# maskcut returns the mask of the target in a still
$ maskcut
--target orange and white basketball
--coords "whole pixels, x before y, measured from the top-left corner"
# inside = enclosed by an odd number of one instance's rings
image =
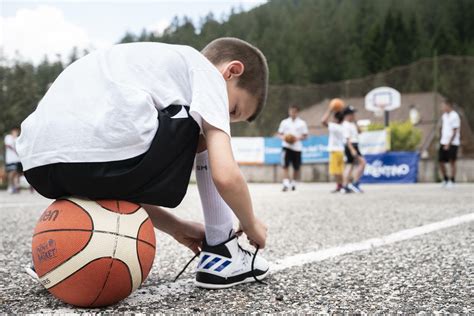
[[[291,134],[286,134],[284,137],[284,141],[287,143],[292,144],[296,142],[296,136],[295,136]]]
[[[338,98],[335,98],[331,100],[329,104],[329,107],[332,112],[339,112],[343,110],[345,105],[344,101],[342,99]]]
[[[142,284],[146,278],[152,266],[155,254],[155,236],[152,223],[145,210],[136,204],[124,201],[111,200],[93,201],[76,198],[57,199],[44,211],[35,228],[32,244],[32,253],[35,270],[40,281],[49,292],[61,300],[70,304],[83,307],[93,307],[113,304],[125,298]]]

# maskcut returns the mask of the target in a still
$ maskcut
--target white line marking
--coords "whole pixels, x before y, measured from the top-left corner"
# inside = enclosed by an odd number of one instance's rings
[[[47,201],[46,202],[39,203],[41,202],[22,203],[4,203],[0,204],[0,209],[3,208],[11,208],[15,207],[20,208],[32,206],[44,207],[45,208],[49,205]]]
[[[433,223],[409,229],[404,230],[381,237],[377,238],[373,238],[355,243],[351,243],[318,251],[295,255],[276,261],[276,263],[271,265],[272,272],[276,272],[285,269],[298,266],[308,263],[321,261],[342,255],[360,251],[367,250],[409,239],[443,229],[469,222],[474,220],[474,213],[470,213],[462,216],[456,217]]]
[[[440,230],[466,223],[474,221],[474,213],[468,214],[421,226],[396,232],[382,237],[368,239],[360,242],[347,244],[318,251],[295,255],[279,260],[271,264],[271,274],[282,270],[328,259],[355,252],[367,250],[395,243]],[[184,279],[160,285],[140,288],[124,301],[131,307],[140,307],[145,302],[159,301],[168,296],[179,296],[188,294],[195,289],[194,283],[192,279]],[[42,309],[38,313],[55,313],[59,311],[62,313],[68,313],[81,311],[100,311],[100,309],[65,309],[58,310]]]

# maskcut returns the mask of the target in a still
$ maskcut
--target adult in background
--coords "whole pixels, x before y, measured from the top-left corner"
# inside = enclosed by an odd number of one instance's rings
[[[459,114],[454,110],[452,101],[446,99],[442,102],[441,107],[443,113],[442,118],[441,134],[439,152],[439,164],[441,173],[443,177],[443,187],[450,188],[455,184],[457,152],[460,142],[460,132],[461,122]],[[451,177],[449,177],[447,172],[446,163],[448,163],[451,167]]]
[[[11,129],[10,133],[6,135],[4,139],[5,151],[5,170],[7,174],[8,187],[7,191],[10,193],[19,193],[20,190],[19,185],[19,179],[22,172],[22,166],[18,155],[16,149],[16,141],[20,131],[18,127],[15,127]]]
[[[300,180],[301,155],[303,148],[302,140],[306,139],[308,135],[308,129],[305,121],[298,117],[299,111],[299,107],[295,105],[291,105],[288,110],[289,117],[283,120],[280,124],[278,131],[279,138],[282,139],[282,152],[283,182],[283,191],[296,190],[296,182]],[[293,167],[293,175],[290,179],[289,170],[290,163]]]
[[[344,120],[342,124],[344,130],[345,146],[346,164],[343,183],[344,187],[344,193],[362,193],[360,186],[359,180],[365,168],[366,162],[360,151],[358,146],[360,129],[355,122],[355,108],[349,105],[343,110]]]

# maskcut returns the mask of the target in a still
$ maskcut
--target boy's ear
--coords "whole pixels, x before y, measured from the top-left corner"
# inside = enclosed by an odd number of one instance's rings
[[[224,69],[223,74],[225,80],[230,80],[230,79],[239,77],[244,73],[245,67],[243,63],[237,60],[235,60],[230,62],[226,65]]]

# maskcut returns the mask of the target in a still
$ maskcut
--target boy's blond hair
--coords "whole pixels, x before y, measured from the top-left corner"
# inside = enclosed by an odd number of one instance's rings
[[[247,121],[252,122],[261,112],[266,102],[268,87],[268,65],[265,57],[259,49],[245,41],[236,38],[226,37],[223,38],[219,38],[209,43],[201,52],[207,58],[216,66],[222,63],[237,60],[243,63],[245,68],[243,73],[238,82],[238,86],[257,98],[257,107],[254,113]]]

